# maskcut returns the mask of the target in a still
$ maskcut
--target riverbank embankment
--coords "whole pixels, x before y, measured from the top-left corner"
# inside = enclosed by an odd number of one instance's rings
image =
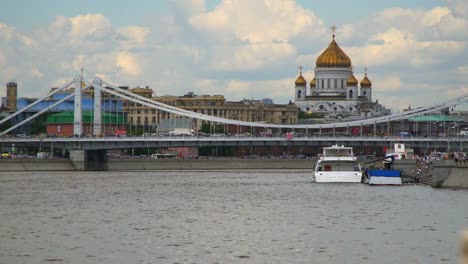
[[[316,160],[310,159],[244,159],[218,158],[216,159],[111,159],[107,161],[107,171],[114,171],[149,170],[232,170],[239,169],[243,170],[256,169],[308,169],[312,170]],[[46,159],[42,160],[26,159],[12,159],[8,160],[0,160],[0,171],[72,171],[77,170],[72,161],[65,159]]]

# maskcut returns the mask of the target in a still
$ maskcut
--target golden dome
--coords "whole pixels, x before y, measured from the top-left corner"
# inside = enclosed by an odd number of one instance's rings
[[[370,88],[372,86],[372,82],[368,79],[367,74],[366,72],[364,79],[363,77],[363,80],[361,80],[360,85],[363,88]]]
[[[310,85],[310,87],[313,88],[317,87],[316,86],[316,78],[315,77],[311,80]]]
[[[297,78],[295,82],[295,85],[298,86],[306,86],[307,82],[302,75],[302,73],[300,73],[300,74]]]
[[[333,38],[332,42],[331,42],[326,50],[317,58],[316,62],[316,66],[319,67],[351,67],[351,61],[349,57],[343,52],[336,42],[334,38]]]
[[[347,86],[356,86],[358,85],[358,81],[353,74],[351,74],[348,79],[347,82]]]

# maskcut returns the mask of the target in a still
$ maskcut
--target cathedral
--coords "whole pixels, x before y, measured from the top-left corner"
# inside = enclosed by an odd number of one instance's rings
[[[339,118],[354,119],[372,117],[376,117],[390,114],[390,110],[379,104],[378,100],[372,102],[372,83],[367,74],[367,67],[365,70],[365,77],[359,82],[353,74],[353,70],[351,60],[339,46],[335,40],[335,26],[332,26],[333,38],[327,49],[316,59],[315,76],[311,81],[308,88],[306,79],[302,75],[302,67],[300,67],[300,72],[295,82],[295,104],[303,111],[309,113],[320,113],[330,118]]]

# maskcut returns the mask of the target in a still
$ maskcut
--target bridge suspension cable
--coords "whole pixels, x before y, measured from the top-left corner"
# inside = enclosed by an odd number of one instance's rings
[[[9,120],[25,111],[30,108],[36,105],[57,93],[65,89],[72,84],[73,84],[78,81],[77,77],[72,80],[73,81],[68,82],[62,86],[57,89],[54,90],[44,97],[43,97],[40,99],[36,100],[30,104],[12,114],[8,116],[1,120],[0,119],[0,124],[1,124]],[[0,134],[4,134],[2,133],[0,133]]]
[[[9,132],[26,123],[45,112],[53,108],[71,98],[75,95],[74,94],[70,94],[58,101],[40,111],[33,115],[27,118],[15,125],[1,132],[0,131],[0,135],[3,135]]]

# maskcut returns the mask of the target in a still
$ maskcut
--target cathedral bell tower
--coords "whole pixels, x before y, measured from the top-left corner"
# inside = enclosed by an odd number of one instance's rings
[[[365,69],[365,77],[361,80],[360,84],[361,90],[360,88],[361,95],[362,97],[366,97],[367,101],[372,102],[372,88],[371,90],[372,83],[367,76],[367,66]]]
[[[356,99],[358,96],[358,81],[353,74],[352,70],[351,73],[346,83],[347,84],[346,99],[349,100],[356,100]]]
[[[295,82],[295,101],[303,101],[305,100],[307,87],[307,82],[302,75],[302,66],[300,66],[299,69],[300,69],[300,73]]]

